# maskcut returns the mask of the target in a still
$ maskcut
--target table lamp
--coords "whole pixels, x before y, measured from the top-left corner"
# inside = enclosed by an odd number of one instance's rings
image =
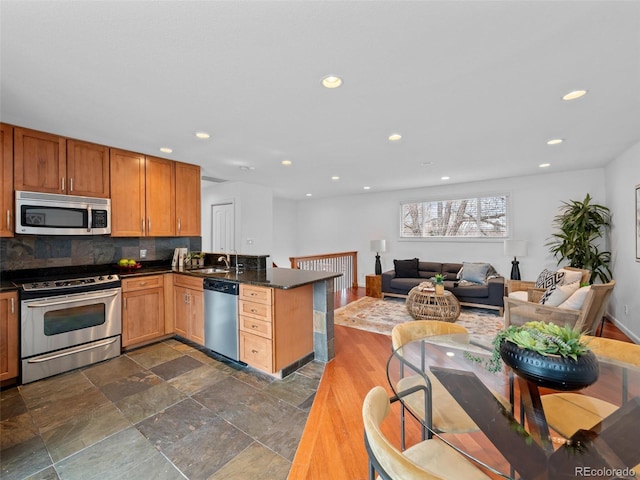
[[[521,278],[519,268],[519,263],[516,257],[521,256],[527,256],[527,245],[526,241],[514,240],[504,240],[504,255],[513,257],[511,274],[510,278],[513,280],[520,280]]]
[[[386,240],[371,240],[370,245],[370,249],[372,252],[376,252],[375,273],[377,275],[381,275],[382,271],[379,252],[385,252],[386,248]]]

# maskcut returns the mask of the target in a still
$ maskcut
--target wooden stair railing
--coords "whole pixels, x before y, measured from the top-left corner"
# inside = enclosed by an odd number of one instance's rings
[[[357,251],[347,252],[294,257],[289,258],[292,269],[297,269],[336,272],[342,273],[342,276],[334,279],[334,289],[335,291],[358,287],[357,276]]]

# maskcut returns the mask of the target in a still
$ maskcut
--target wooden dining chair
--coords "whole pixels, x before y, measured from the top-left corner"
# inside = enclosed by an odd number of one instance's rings
[[[384,388],[377,386],[368,392],[363,402],[362,413],[364,425],[364,441],[368,456],[368,462],[369,480],[373,480],[377,473],[382,480],[436,480],[451,479],[478,480],[490,478],[461,454],[445,443],[435,438],[424,440],[401,452],[388,439],[381,430],[381,425],[383,421],[389,414],[391,402]],[[394,396],[393,401],[398,399]]]

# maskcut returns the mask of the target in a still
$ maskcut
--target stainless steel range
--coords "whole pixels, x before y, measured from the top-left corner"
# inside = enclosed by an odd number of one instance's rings
[[[21,308],[21,342],[22,382],[26,383],[111,358],[120,355],[122,322],[121,305],[121,281],[117,274],[76,278],[61,278],[22,283],[20,292]]]

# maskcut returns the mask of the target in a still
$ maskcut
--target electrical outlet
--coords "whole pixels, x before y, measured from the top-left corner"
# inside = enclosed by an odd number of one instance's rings
[[[145,249],[141,249],[140,252],[140,259],[145,259],[147,256],[147,250]]]
[[[628,305],[624,305],[624,311],[625,315],[629,316],[628,315],[629,313],[629,309]]]

